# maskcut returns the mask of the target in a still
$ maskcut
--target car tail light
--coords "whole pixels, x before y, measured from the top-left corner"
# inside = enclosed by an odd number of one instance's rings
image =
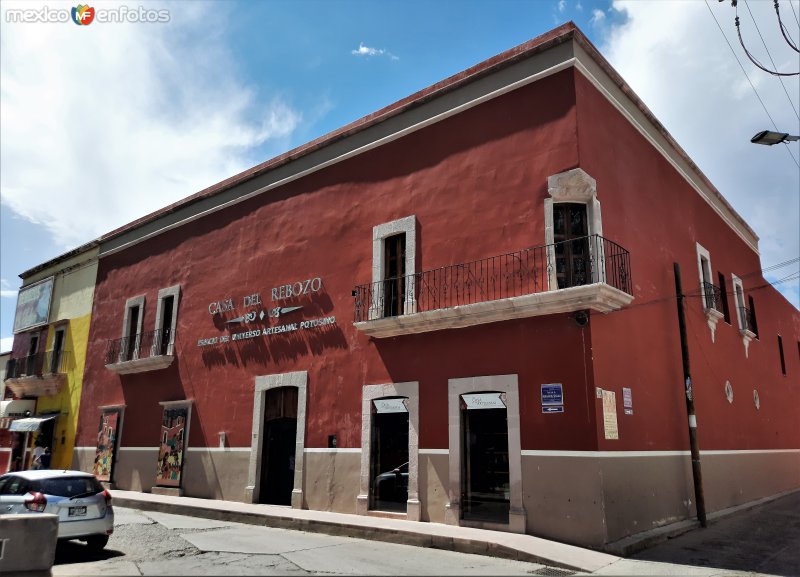
[[[109,507],[111,506],[112,498],[111,494],[110,493],[106,488],[103,492],[103,495],[105,499],[106,506]]]
[[[47,502],[45,495],[39,492],[35,492],[37,493],[33,493],[33,497],[31,500],[25,501],[25,507],[29,510],[37,512],[42,512],[45,510]]]

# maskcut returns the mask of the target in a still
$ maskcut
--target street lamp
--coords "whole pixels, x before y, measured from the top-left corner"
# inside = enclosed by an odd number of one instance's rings
[[[796,141],[800,140],[800,136],[791,135],[787,133],[782,133],[764,130],[758,133],[751,138],[751,143],[766,145],[772,145],[788,141]]]

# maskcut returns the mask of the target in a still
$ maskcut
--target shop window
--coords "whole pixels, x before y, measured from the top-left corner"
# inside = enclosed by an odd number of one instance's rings
[[[787,374],[783,347],[782,336],[778,334],[777,338],[778,342],[778,348],[780,361],[781,371],[784,376]]]
[[[361,483],[356,505],[358,514],[369,514],[371,510],[405,515],[405,519],[417,521],[421,519],[418,466],[419,388],[418,382],[404,382],[363,386],[362,411]]]
[[[416,264],[417,229],[414,215],[373,227],[373,244],[372,283],[370,291],[370,319],[397,316],[416,312],[416,295],[414,279]]]
[[[731,324],[731,321],[726,282],[725,277],[721,272],[718,272],[718,278],[720,293],[720,298],[722,306],[722,310],[724,319],[727,324]]]
[[[510,486],[508,440],[508,418],[505,400],[506,394],[499,392],[482,392],[461,395],[462,466],[461,477],[462,507],[461,511],[463,520],[504,524],[508,524],[510,507]]]
[[[406,512],[408,496],[409,456],[409,414],[407,406],[408,399],[403,397],[389,397],[372,401],[372,419],[370,453],[370,476],[371,480],[370,509],[383,511]]]
[[[526,513],[523,505],[520,427],[520,408],[517,374],[448,379],[448,411],[450,427],[449,444],[449,500],[445,512],[445,523],[523,533],[526,529]]]
[[[156,315],[156,330],[153,341],[154,351],[154,355],[170,355],[174,354],[174,347],[176,334],[178,305],[180,293],[180,286],[175,286],[159,290],[158,297]]]

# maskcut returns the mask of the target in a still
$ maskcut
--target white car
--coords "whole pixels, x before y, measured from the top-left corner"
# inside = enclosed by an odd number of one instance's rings
[[[45,469],[12,472],[0,476],[0,516],[7,514],[27,514],[50,513],[59,517],[58,539],[78,539],[86,542],[92,550],[99,551],[105,547],[114,528],[114,514],[111,502],[111,495],[93,475],[82,471]]]

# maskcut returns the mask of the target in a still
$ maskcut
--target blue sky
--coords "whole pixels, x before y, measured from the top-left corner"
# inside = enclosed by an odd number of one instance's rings
[[[19,273],[121,225],[347,123],[572,19],[604,54],[760,237],[763,267],[797,258],[800,253],[799,146],[751,146],[750,136],[773,125],[749,85],[752,81],[776,124],[784,131],[800,134],[797,76],[784,79],[785,86],[747,61],[735,39],[730,2],[618,0],[403,2],[296,1],[132,3],[128,6],[169,11],[169,23],[8,23],[7,10],[33,8],[69,9],[73,4],[56,2],[3,3],[1,46],[0,191],[0,349],[7,350],[12,331]],[[756,24],[778,69],[798,71],[800,60],[779,35],[771,0],[739,2],[743,33],[755,55],[770,62],[755,28]],[[797,42],[800,1],[781,0],[784,22]],[[799,307],[797,278],[775,285]],[[799,270],[797,260],[771,273],[770,280],[781,280]],[[749,76],[748,82],[711,14],[718,19]],[[97,10],[119,8],[124,2],[91,2]]]

